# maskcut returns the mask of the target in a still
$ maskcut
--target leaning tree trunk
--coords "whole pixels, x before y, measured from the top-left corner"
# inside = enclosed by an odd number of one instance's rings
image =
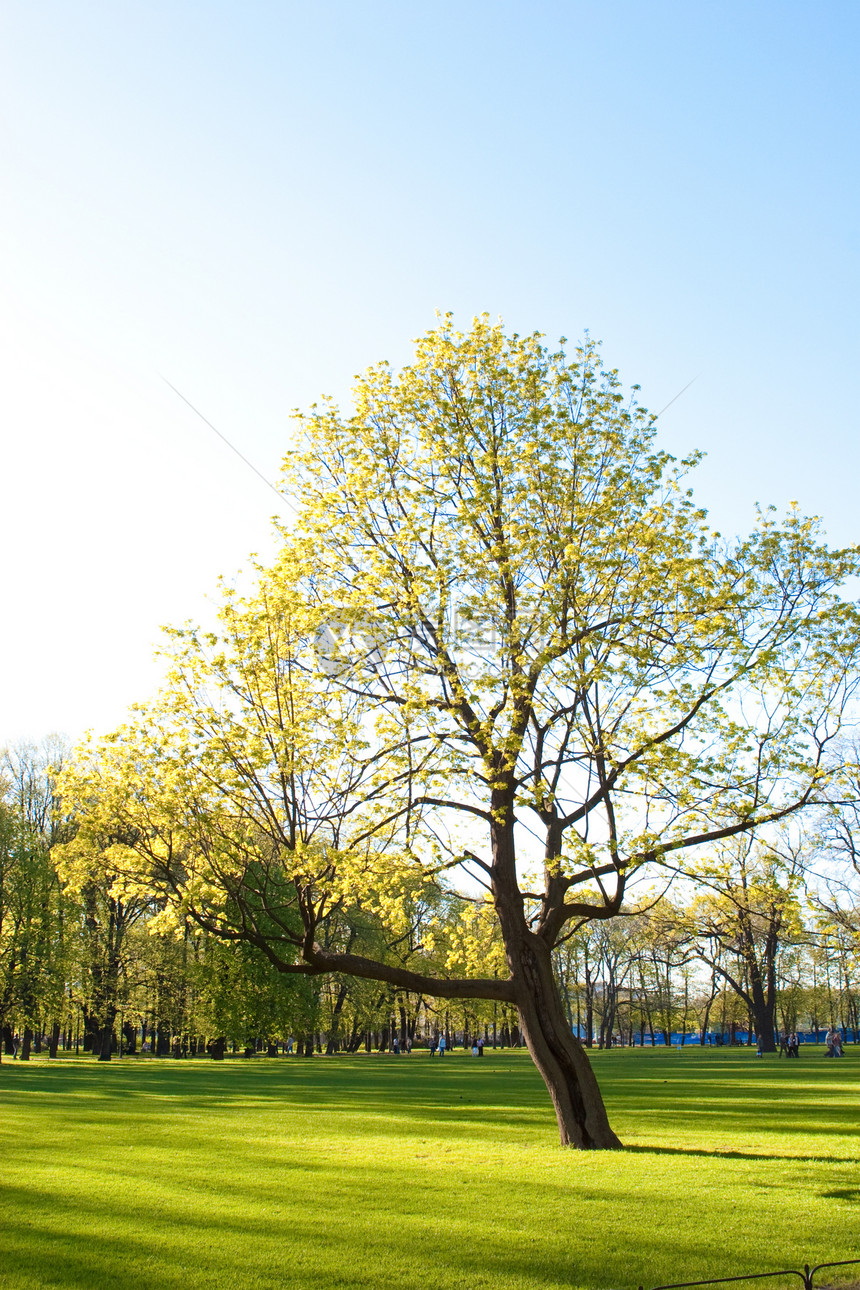
[[[530,932],[525,930],[515,951],[507,950],[514,977],[517,1004],[522,1032],[531,1055],[550,1093],[558,1122],[561,1145],[585,1149],[618,1149],[622,1144],[611,1127],[597,1081],[584,1048],[567,1024],[563,1004],[552,969],[550,951],[544,941]]]
[[[518,1010],[521,1033],[551,1096],[558,1123],[561,1145],[584,1149],[613,1149],[622,1145],[609,1123],[600,1090],[584,1048],[569,1027],[552,966],[551,949],[546,940],[532,931],[526,921],[523,897],[517,881],[513,827],[512,794],[493,794],[495,818],[491,827],[493,859],[492,890],[511,978],[514,1002]]]

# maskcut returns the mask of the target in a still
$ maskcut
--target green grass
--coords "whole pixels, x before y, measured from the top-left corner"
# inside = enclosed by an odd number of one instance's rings
[[[485,1286],[500,1290],[633,1287],[860,1257],[860,1171],[858,1167],[860,1053],[850,1049],[840,1063],[807,1048],[799,1061],[758,1060],[748,1051],[595,1052],[594,1061],[614,1125],[628,1147],[623,1153],[579,1153],[560,1150],[547,1093],[525,1053],[399,1057],[373,1056],[173,1062],[5,1061],[0,1069],[0,1287],[225,1288],[376,1287],[406,1290]]]

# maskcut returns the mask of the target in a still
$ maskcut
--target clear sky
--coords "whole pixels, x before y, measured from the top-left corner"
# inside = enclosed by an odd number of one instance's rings
[[[351,375],[379,358],[407,362],[412,339],[449,308],[463,324],[484,309],[515,328],[577,338],[586,327],[604,342],[604,356],[656,411],[697,378],[661,421],[665,447],[709,453],[694,486],[720,528],[748,529],[756,503],[799,501],[840,545],[858,540],[858,49],[860,6],[852,2],[484,2],[432,3],[147,0],[147,4],[4,0],[0,57],[3,282],[0,315],[2,462],[2,630],[0,634],[0,740],[110,726],[156,682],[151,654],[161,624],[206,616],[219,574],[233,575],[251,551],[269,552],[275,497],[162,383],[169,379],[271,479],[291,441],[290,411],[326,392],[348,399]]]

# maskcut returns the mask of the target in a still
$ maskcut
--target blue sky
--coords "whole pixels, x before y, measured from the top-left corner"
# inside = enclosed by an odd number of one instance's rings
[[[3,270],[2,353],[4,628],[0,636],[0,739],[111,725],[156,682],[151,655],[160,624],[205,615],[219,573],[231,575],[252,551],[268,553],[274,497],[162,383],[167,376],[271,478],[291,441],[289,412],[326,392],[346,400],[352,374],[383,356],[400,365],[438,310],[501,315],[512,328],[577,338],[586,327],[604,342],[604,356],[656,411],[696,377],[661,422],[665,447],[708,452],[694,485],[719,528],[740,532],[752,524],[754,503],[799,501],[839,544],[857,541],[858,188],[856,59],[860,14],[856,4],[624,3],[255,3],[7,3],[0,57]]]

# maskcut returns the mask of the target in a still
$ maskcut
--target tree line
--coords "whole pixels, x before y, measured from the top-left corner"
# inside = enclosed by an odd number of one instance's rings
[[[480,1039],[495,1048],[521,1043],[516,1010],[499,1002],[442,1000],[345,975],[298,977],[281,974],[259,950],[241,940],[231,945],[188,919],[164,923],[164,904],[145,891],[133,896],[104,862],[81,869],[64,858],[76,824],[57,795],[57,780],[69,751],[55,739],[45,744],[4,750],[0,775],[0,1019],[4,1051],[27,1061],[32,1051],[88,1053],[106,1061],[119,1054],[174,1057],[285,1053],[289,1040],[296,1055],[390,1050],[396,1037],[401,1052],[444,1034],[448,1048]],[[610,922],[586,924],[555,949],[554,967],[570,1028],[589,1047],[717,1041],[754,1043],[764,1030],[819,1032],[835,1024],[854,1042],[860,1041],[860,923],[858,909],[804,896],[805,865],[798,850],[742,846],[711,867],[718,880],[683,903],[665,898],[652,909]],[[391,938],[382,920],[357,907],[330,914],[324,940],[429,972],[442,970],[469,945],[501,964],[504,958],[479,901],[458,898],[440,888],[411,903],[404,932]],[[846,830],[845,810],[833,810],[827,818],[830,832]]]
[[[292,1038],[297,1055],[388,1049],[396,1035],[401,1046],[445,1034],[449,1048],[478,1036],[501,1047],[520,1043],[516,1013],[510,1006],[464,1002],[456,1009],[429,997],[345,976],[314,978],[284,977],[259,950],[242,941],[230,945],[190,920],[165,920],[164,902],[146,891],[131,892],[103,854],[87,865],[63,850],[75,835],[76,823],[57,795],[57,783],[69,750],[55,739],[40,747],[24,745],[4,751],[0,760],[0,1024],[5,1054],[16,1054],[26,1061],[31,1052],[85,1052],[106,1061],[118,1054],[223,1057],[226,1051],[276,1053]],[[323,934],[325,943],[373,953],[398,965],[420,957],[428,968],[438,967],[461,931],[462,901],[440,890],[423,902],[412,901],[404,927],[392,938],[380,919],[356,906],[329,914]],[[432,915],[435,943],[432,950],[419,942]]]

